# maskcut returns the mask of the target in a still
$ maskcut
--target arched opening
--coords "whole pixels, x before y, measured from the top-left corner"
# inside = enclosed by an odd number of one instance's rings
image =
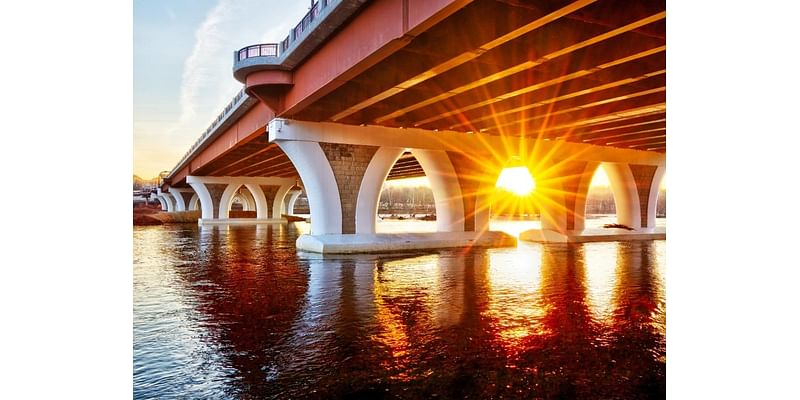
[[[396,160],[392,166],[381,188],[376,213],[376,233],[421,232],[437,232],[437,223],[436,204],[431,183],[419,161],[410,150],[405,150]]]
[[[195,193],[194,193],[189,201],[188,208],[191,211],[200,211],[200,205],[199,196]]]
[[[591,183],[587,192],[584,210],[586,229],[619,228],[629,230],[637,230],[642,229],[650,231],[659,225],[665,226],[666,203],[665,201],[664,166],[635,165],[612,163],[601,163],[595,170]]]
[[[534,198],[536,184],[529,167],[517,159],[508,160],[505,171],[502,165],[493,161],[484,164],[466,156],[441,152],[444,158],[433,160],[430,153],[424,155],[424,161],[420,159],[413,148],[402,153],[391,167],[383,183],[376,212],[377,216],[376,233],[426,232],[449,231],[441,229],[440,212],[447,212],[453,232],[484,232],[488,230],[500,230],[515,235],[522,231],[538,227],[539,211]],[[524,218],[525,224],[507,224]],[[491,220],[492,215],[500,221]]]
[[[533,171],[536,165],[528,165],[518,157],[513,157],[498,167],[497,174],[486,178],[490,181],[483,190],[488,201],[486,206],[490,221],[489,229],[495,231],[502,231],[514,236],[518,237],[521,232],[532,229],[539,229],[541,225],[543,198],[546,194],[546,188],[538,183]]]
[[[301,191],[299,192],[290,193],[284,198],[286,214],[294,216],[305,217],[310,217],[310,210],[308,197],[305,191]]]
[[[255,197],[252,192],[248,189],[246,185],[239,185],[236,189],[227,206],[228,212],[228,218],[250,218],[254,219],[257,218],[257,214]]]
[[[656,227],[666,227],[666,219],[667,215],[666,210],[666,171],[662,176],[660,181],[658,185],[658,191],[656,203]]]
[[[585,227],[589,229],[601,228],[605,225],[619,223],[617,215],[616,201],[613,188],[607,172],[602,162],[595,170],[587,193],[584,212],[585,222]]]

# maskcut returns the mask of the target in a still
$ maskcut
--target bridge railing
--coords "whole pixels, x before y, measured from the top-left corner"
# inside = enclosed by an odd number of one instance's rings
[[[278,50],[279,44],[272,44],[261,44],[249,46],[239,50],[238,60],[242,60],[247,58],[265,56],[269,56],[278,57]]]
[[[236,106],[240,102],[244,100],[247,96],[242,88],[237,94],[226,106],[223,110],[213,121],[203,133],[190,148],[176,165],[172,172],[174,173],[191,155],[203,142],[221,123],[226,117]]]
[[[325,8],[340,0],[320,0],[315,2],[311,8],[297,25],[292,29],[287,37],[282,41],[278,43],[270,43],[260,44],[244,47],[237,52],[236,63],[248,58],[266,56],[272,56],[277,57],[284,53],[292,44],[302,37],[309,27],[320,15]]]

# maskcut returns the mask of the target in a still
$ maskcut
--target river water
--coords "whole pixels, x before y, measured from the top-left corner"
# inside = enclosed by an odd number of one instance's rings
[[[644,399],[665,397],[666,342],[665,241],[619,242],[575,244],[538,244],[521,242],[516,248],[447,250],[377,255],[325,256],[295,251],[294,240],[309,229],[305,222],[279,225],[199,227],[193,224],[133,228],[133,374],[134,398],[242,399],[353,398],[474,398]],[[382,231],[427,230],[425,222],[406,221],[379,225]],[[493,228],[516,232],[531,223],[493,220]]]

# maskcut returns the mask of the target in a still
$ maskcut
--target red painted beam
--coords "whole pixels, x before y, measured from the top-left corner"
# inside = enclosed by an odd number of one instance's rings
[[[378,0],[371,3],[352,21],[326,43],[311,57],[293,71],[294,85],[286,94],[283,103],[284,109],[279,115],[291,115],[332,91],[409,43],[411,39],[471,2],[471,0],[410,0],[406,1]]]
[[[208,146],[204,149],[191,160],[188,165],[175,175],[172,180],[173,185],[183,181],[191,173],[242,145],[265,133],[268,122],[274,117],[274,113],[267,108],[263,103],[259,102],[221,134]]]

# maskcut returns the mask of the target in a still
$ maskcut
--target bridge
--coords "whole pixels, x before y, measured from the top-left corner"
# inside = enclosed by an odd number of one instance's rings
[[[322,252],[355,252],[404,248],[502,244],[510,241],[502,233],[489,231],[489,197],[503,167],[526,166],[536,180],[535,200],[541,212],[542,229],[522,235],[524,239],[562,242],[587,240],[584,230],[585,199],[593,173],[601,163],[609,176],[620,224],[634,228],[630,239],[664,237],[654,226],[657,191],[665,171],[666,135],[666,14],[664,1],[594,0],[565,1],[551,0],[319,0],[282,42],[252,45],[233,52],[233,77],[245,86],[164,179],[157,197],[169,210],[201,209],[200,224],[244,222],[227,216],[235,197],[257,212],[257,218],[247,222],[274,223],[292,212],[293,202],[302,191],[307,195],[311,214],[311,233],[298,238],[298,249]],[[376,233],[376,212],[382,186],[386,179],[428,176],[435,197],[437,233],[399,236]]]

